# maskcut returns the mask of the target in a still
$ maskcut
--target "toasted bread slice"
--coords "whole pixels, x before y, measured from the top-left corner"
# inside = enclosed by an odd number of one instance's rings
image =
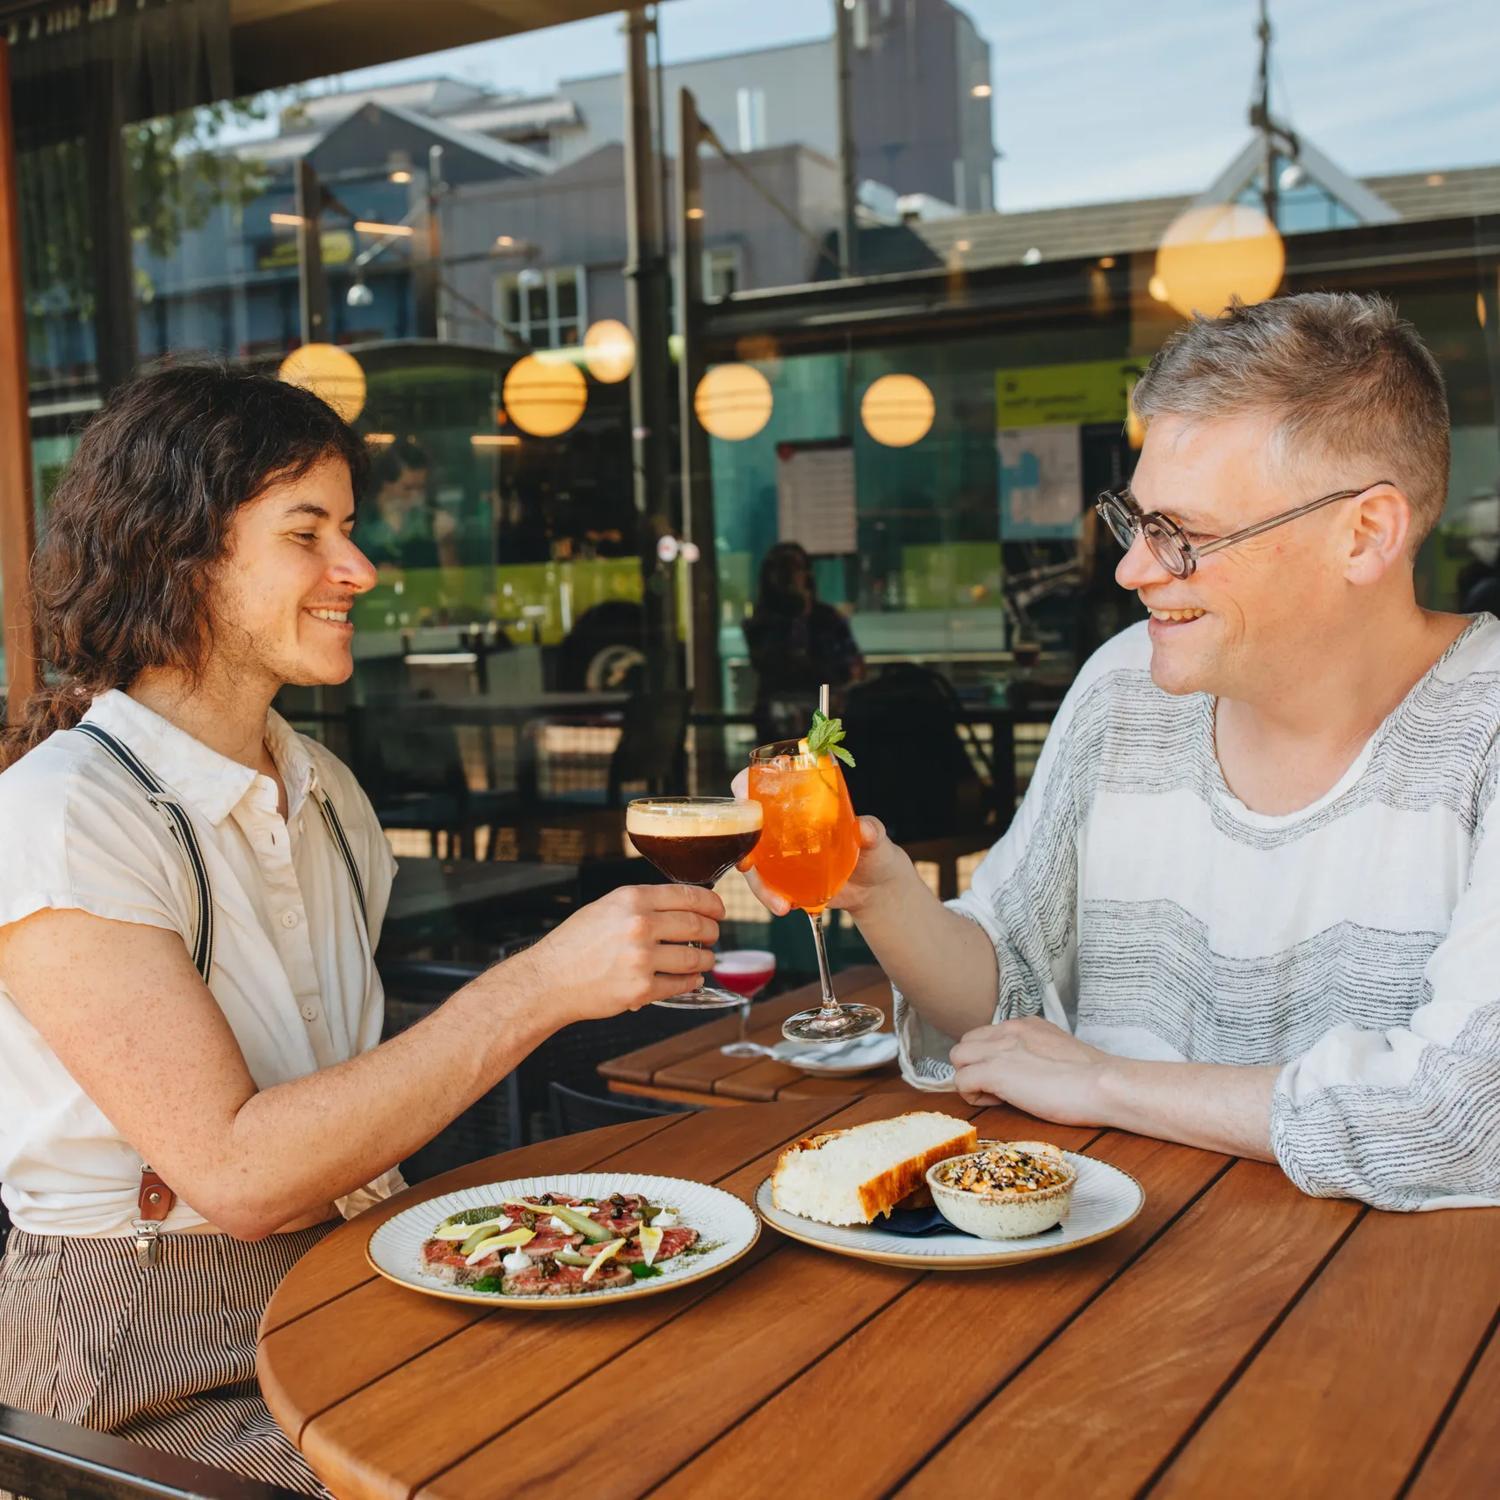
[[[788,1212],[823,1223],[842,1225],[873,1222],[922,1185],[928,1168],[937,1162],[977,1149],[977,1130],[970,1123],[939,1112],[915,1111],[892,1118],[803,1138],[783,1152],[772,1175],[772,1204]]]

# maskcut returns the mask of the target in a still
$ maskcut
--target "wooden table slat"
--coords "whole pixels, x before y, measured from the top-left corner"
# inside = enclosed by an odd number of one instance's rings
[[[1406,1478],[1475,1353],[1476,1336],[1500,1304],[1500,1267],[1489,1210],[1459,1210],[1432,1215],[1368,1214],[1168,1470],[1154,1495],[1191,1498],[1211,1491],[1221,1500],[1270,1494],[1396,1494]],[[1402,1371],[1399,1401],[1386,1400],[1396,1370]],[[1492,1493],[1500,1490],[1500,1461],[1491,1460]],[[1274,1447],[1258,1441],[1265,1431],[1278,1432]]]
[[[948,1498],[1005,1453],[1007,1488],[1021,1494],[1042,1493],[1055,1485],[1058,1447],[1046,1434],[1065,1442],[1072,1473],[1089,1475],[1093,1500],[1134,1495],[1171,1453],[1198,1417],[1363,1210],[1353,1202],[1306,1198],[1272,1165],[1240,1161],[1215,1183],[1163,1237],[947,1440],[899,1493]]]
[[[413,1360],[391,1359],[392,1376],[368,1384],[302,1425],[301,1445],[316,1469],[336,1491],[362,1495],[405,1495],[470,1452],[488,1434],[500,1434],[606,1362],[641,1346],[660,1328],[784,1245],[780,1236],[767,1229],[742,1265],[696,1284],[628,1306],[597,1310],[481,1313],[461,1334]],[[702,1165],[715,1157],[744,1161],[718,1183],[748,1200],[786,1143],[818,1126],[832,1128],[882,1116],[886,1107],[859,1103],[839,1109],[813,1104],[779,1106],[753,1120],[748,1111],[694,1118],[691,1136],[678,1132],[657,1142],[666,1159],[656,1159],[643,1147],[630,1152],[632,1171],[662,1170],[714,1179],[716,1174]],[[485,1370],[489,1376],[464,1393],[462,1408],[433,1419],[431,1391],[436,1384],[448,1388],[456,1371]],[[752,1161],[717,1144],[726,1131],[735,1133],[753,1124],[759,1141],[775,1140]],[[505,1488],[511,1448],[505,1443],[496,1483]],[[416,1315],[440,1302],[407,1293]],[[525,1370],[524,1380],[505,1380],[506,1365]],[[299,1351],[277,1350],[278,1368]],[[631,1369],[631,1384],[648,1376]]]
[[[725,1056],[718,1043],[702,1047],[697,1053],[657,1069],[650,1081],[652,1086],[705,1092],[734,1092],[735,1077],[751,1067],[778,1068],[782,1079],[789,1082],[805,1076],[798,1070],[774,1060]],[[773,1045],[782,1040],[781,1025],[789,1016],[816,1003],[817,990],[798,991],[796,1004],[783,1004],[784,996],[768,1007],[753,1007],[750,1039],[764,1045]],[[854,988],[835,982],[835,990],[841,999],[876,1005],[885,1011],[889,1023],[892,990],[884,979]],[[847,1079],[845,1093],[858,1092],[847,1087]]]
[[[1487,1343],[1431,1449],[1416,1474],[1414,1482],[1403,1500],[1471,1500],[1477,1496],[1500,1494],[1500,1461],[1495,1440],[1496,1413],[1500,1411],[1500,1331],[1492,1322]]]
[[[1142,1138],[1108,1134],[1089,1147],[1089,1153],[1132,1173],[1146,1186],[1147,1204],[1134,1223],[1117,1235],[1069,1255],[987,1273],[926,1276],[921,1297],[903,1296],[784,1387],[669,1480],[658,1493],[665,1497],[761,1497],[778,1500],[786,1493],[786,1468],[763,1459],[793,1441],[798,1493],[837,1494],[851,1490],[850,1454],[857,1454],[857,1490],[883,1495],[926,1456],[933,1431],[950,1431],[1069,1316],[1097,1293],[1228,1166],[1226,1158]],[[837,1441],[816,1442],[807,1413],[837,1411]],[[981,1117],[981,1130],[1012,1133],[1004,1124]],[[1061,1127],[1046,1126],[1047,1136],[1071,1147]],[[965,1492],[986,1492],[971,1474]]]
[[[738,1023],[736,1014],[731,1010],[723,1018],[661,1040],[600,1065],[599,1072],[607,1079],[648,1085],[660,1069],[707,1050],[714,1050],[737,1035]],[[816,985],[805,985],[784,995],[757,1004],[752,1014],[761,1013],[778,1023],[811,1003],[817,992]],[[835,992],[841,997],[851,989],[872,984],[882,977],[878,968],[865,964],[845,971],[834,977]]]

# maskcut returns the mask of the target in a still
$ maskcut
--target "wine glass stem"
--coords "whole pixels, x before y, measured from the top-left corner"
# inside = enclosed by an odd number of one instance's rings
[[[833,992],[830,972],[822,926],[821,914],[808,911],[808,916],[812,926],[819,968],[821,988],[821,1008],[820,1019],[835,1020],[841,1015],[841,1007]]]
[[[742,1046],[748,1041],[748,1033],[751,1001],[747,997],[738,1009],[739,1021],[737,1043]]]

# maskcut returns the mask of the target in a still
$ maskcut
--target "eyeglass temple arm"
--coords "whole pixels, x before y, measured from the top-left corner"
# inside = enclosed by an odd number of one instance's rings
[[[1194,554],[1201,558],[1225,547],[1256,536],[1301,517],[1329,504],[1355,497],[1390,481],[1380,480],[1360,488],[1334,492],[1301,506],[1220,538],[1201,546],[1192,546]]]

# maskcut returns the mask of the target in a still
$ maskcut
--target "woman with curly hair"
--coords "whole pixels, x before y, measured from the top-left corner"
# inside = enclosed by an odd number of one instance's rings
[[[52,685],[34,697],[0,760],[0,1183],[14,1226],[0,1268],[0,1403],[94,1427],[316,1495],[324,1491],[258,1398],[253,1346],[259,1317],[280,1276],[338,1220],[402,1187],[396,1166],[487,1091],[552,1031],[671,996],[709,965],[721,909],[718,898],[685,885],[623,889],[576,913],[532,948],[481,975],[417,1025],[382,1043],[383,996],[373,960],[395,866],[371,807],[347,769],[323,747],[296,734],[269,706],[282,684],[339,684],[352,674],[350,605],[375,579],[350,536],[364,455],[359,438],[316,396],[269,378],[210,366],[150,373],[121,389],[91,423],[57,492],[33,573]]]

